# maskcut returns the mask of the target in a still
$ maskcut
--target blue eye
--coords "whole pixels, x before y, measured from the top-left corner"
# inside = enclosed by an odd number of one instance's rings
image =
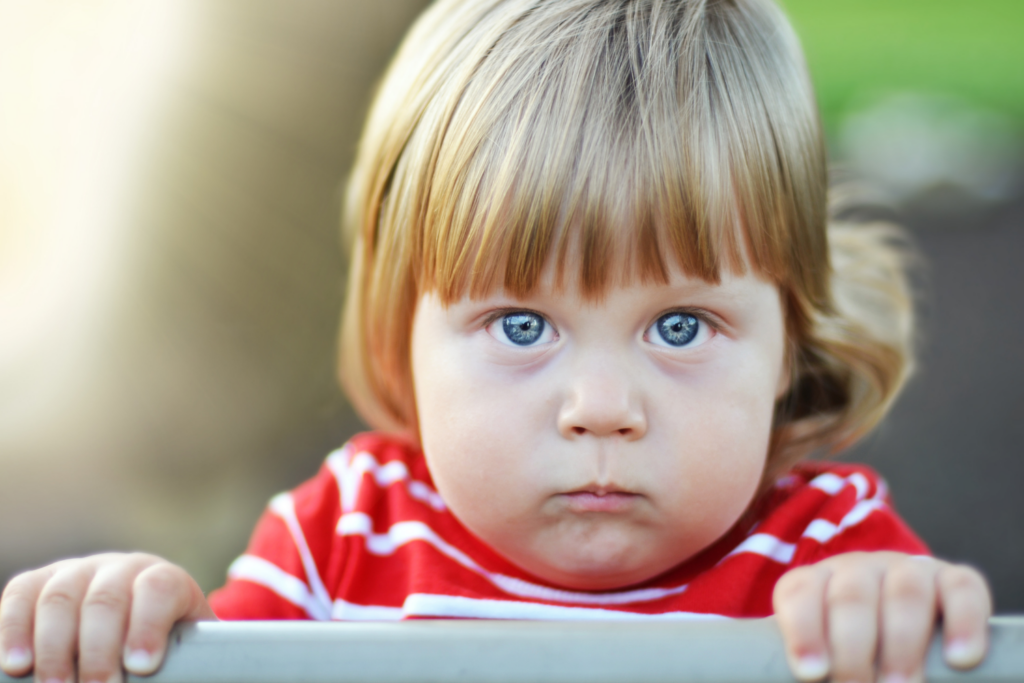
[[[691,344],[701,330],[701,321],[695,316],[682,312],[673,312],[661,316],[652,327],[657,337],[650,340],[656,343],[663,342],[659,345],[665,345],[673,347],[680,347]]]
[[[507,314],[501,319],[503,332],[509,341],[516,345],[523,346],[529,346],[540,340],[544,332],[546,324],[542,317],[534,313],[524,311]]]

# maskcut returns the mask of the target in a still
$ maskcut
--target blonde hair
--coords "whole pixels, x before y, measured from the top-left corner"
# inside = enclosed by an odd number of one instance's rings
[[[340,344],[340,380],[358,412],[374,428],[406,432],[415,438],[418,430],[409,355],[412,319],[419,296],[432,290],[446,303],[500,289],[525,296],[552,265],[559,283],[569,278],[589,297],[623,281],[665,282],[673,264],[689,276],[717,283],[722,267],[742,271],[746,264],[780,287],[790,344],[791,391],[778,403],[768,469],[776,473],[815,449],[845,447],[880,420],[904,380],[910,365],[910,309],[901,259],[884,228],[827,230],[827,166],[814,95],[797,39],[781,11],[768,0],[439,0],[413,26],[386,74],[369,116],[348,187],[343,225],[352,256]]]

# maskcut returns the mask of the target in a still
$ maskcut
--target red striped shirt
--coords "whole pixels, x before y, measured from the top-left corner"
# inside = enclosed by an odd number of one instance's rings
[[[276,496],[257,525],[246,553],[230,565],[227,584],[209,597],[216,614],[223,619],[392,620],[421,617],[464,617],[530,619],[668,619],[769,616],[773,585],[786,570],[850,551],[892,550],[923,555],[929,551],[891,508],[884,482],[869,468],[857,465],[811,462],[799,465],[759,499],[731,531],[695,557],[656,578],[628,589],[594,592],[565,590],[524,573],[471,534],[448,510],[433,486],[421,451],[391,437],[370,433],[359,435],[329,456],[319,474],[293,491]]]

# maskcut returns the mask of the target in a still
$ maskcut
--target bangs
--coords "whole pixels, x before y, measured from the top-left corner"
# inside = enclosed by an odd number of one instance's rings
[[[826,273],[809,271],[804,264],[828,262],[823,236],[825,193],[823,154],[808,156],[808,150],[822,150],[814,111],[806,112],[805,98],[785,90],[807,80],[800,59],[779,65],[780,56],[794,53],[795,37],[780,33],[771,5],[738,7],[730,2],[663,3],[618,1],[538,3],[503,31],[480,62],[447,115],[424,116],[444,124],[443,134],[434,129],[433,176],[423,190],[420,236],[411,259],[419,292],[436,291],[444,302],[484,296],[500,288],[512,296],[527,296],[551,267],[558,286],[573,285],[586,297],[599,297],[607,288],[632,282],[665,283],[672,269],[716,283],[723,267],[741,274],[748,267],[773,282],[794,284],[815,299],[826,297]],[[820,197],[806,190],[820,177]]]
[[[793,339],[805,338],[812,310],[828,311],[827,168],[815,101],[796,36],[772,0],[437,0],[410,31],[376,94],[349,183],[343,226],[352,251],[342,335],[342,380],[358,411],[375,426],[416,431],[416,409],[411,393],[410,337],[418,300],[432,291],[445,303],[500,291],[524,298],[551,272],[556,287],[572,287],[586,297],[599,298],[611,285],[666,282],[673,271],[716,283],[724,270],[753,271],[778,285],[787,302],[787,324]]]

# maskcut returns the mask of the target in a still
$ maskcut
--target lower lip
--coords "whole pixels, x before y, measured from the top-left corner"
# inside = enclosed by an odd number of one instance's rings
[[[569,509],[576,512],[623,512],[631,510],[639,496],[636,494],[616,492],[612,492],[601,495],[590,492],[575,492],[573,493],[563,494],[568,504]]]

